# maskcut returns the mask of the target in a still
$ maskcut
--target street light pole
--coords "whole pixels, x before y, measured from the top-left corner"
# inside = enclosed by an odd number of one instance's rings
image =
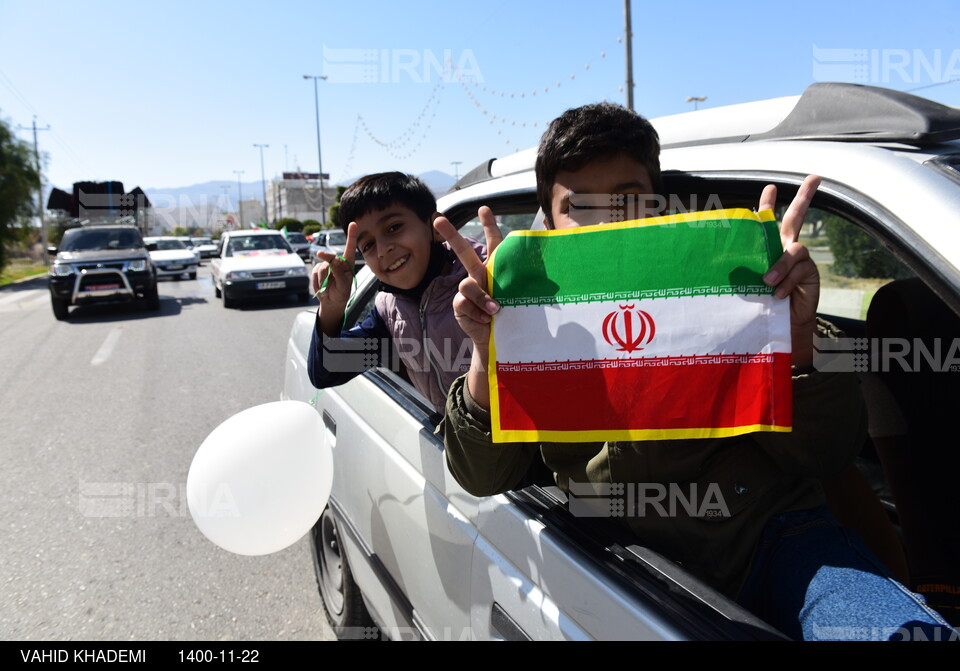
[[[242,194],[240,176],[246,171],[240,170],[234,170],[233,172],[237,174],[238,186],[238,215],[240,220],[239,224],[241,229],[243,229],[244,225],[242,213]]]
[[[696,112],[698,108],[698,103],[706,100],[708,98],[705,96],[699,97],[695,97],[691,96],[686,99],[686,102],[694,102],[695,110]]]
[[[321,224],[325,229],[326,217],[326,212],[323,185],[323,177],[320,136],[318,90],[318,80],[326,80],[327,76],[302,75],[304,79],[313,79],[315,92],[316,129],[320,186],[321,218]]]
[[[265,223],[266,223],[267,213],[267,203],[265,183],[265,178],[263,154],[263,149],[269,147],[269,145],[261,144],[255,144],[252,146],[258,147],[260,150],[261,167],[262,185],[264,216]]]

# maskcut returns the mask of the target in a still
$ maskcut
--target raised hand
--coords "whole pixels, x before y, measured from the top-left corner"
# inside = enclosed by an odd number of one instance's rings
[[[485,347],[489,341],[491,316],[499,310],[499,306],[489,295],[487,286],[486,261],[481,261],[472,245],[466,240],[461,235],[445,217],[438,217],[434,223],[434,228],[450,246],[469,274],[459,285],[459,292],[453,302],[455,316],[465,334],[471,338],[476,346]],[[503,236],[489,207],[483,206],[477,212],[484,230],[488,259],[502,240]]]
[[[339,335],[344,313],[350,296],[354,274],[353,268],[356,250],[357,226],[356,222],[351,222],[348,227],[346,243],[342,257],[330,252],[318,251],[315,256],[322,261],[314,266],[311,275],[311,290],[317,296],[320,303],[318,318],[322,332],[331,337]]]
[[[492,299],[488,292],[486,268],[486,261],[481,261],[472,245],[466,241],[446,218],[438,217],[434,222],[434,228],[450,246],[469,274],[459,285],[459,291],[453,301],[454,314],[461,328],[474,344],[471,366],[467,376],[467,387],[475,402],[483,408],[489,408],[489,390],[487,383],[486,371],[489,363],[488,346],[490,337],[492,317],[501,307]],[[503,238],[491,209],[484,205],[477,212],[484,230],[488,260]]]
[[[771,267],[764,276],[765,283],[776,288],[775,295],[779,298],[791,297],[791,330],[794,367],[808,368],[812,361],[812,339],[816,326],[816,313],[819,299],[820,281],[819,272],[806,247],[798,242],[799,234],[812,199],[821,181],[818,176],[807,176],[784,215],[780,227],[780,235],[784,251],[782,255]],[[761,196],[759,209],[774,209],[776,205],[777,190],[775,185],[767,185]]]

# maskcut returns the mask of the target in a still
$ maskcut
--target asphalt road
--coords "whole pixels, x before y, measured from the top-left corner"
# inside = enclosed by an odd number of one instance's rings
[[[287,336],[296,314],[305,308],[292,297],[226,310],[215,297],[205,262],[196,280],[161,281],[161,310],[150,313],[128,305],[75,307],[68,322],[54,320],[44,278],[0,289],[0,434],[4,484],[0,498],[0,639],[11,641],[228,641],[333,640],[317,591],[308,541],[304,538],[283,551],[259,557],[236,556],[212,544],[197,529],[186,507],[185,483],[191,460],[208,433],[230,416],[249,407],[280,399]]]

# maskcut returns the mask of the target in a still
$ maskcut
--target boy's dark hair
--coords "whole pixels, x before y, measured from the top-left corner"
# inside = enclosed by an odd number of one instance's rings
[[[551,218],[551,198],[557,171],[576,171],[592,161],[625,154],[641,162],[648,172],[657,195],[662,193],[659,156],[660,150],[659,136],[650,122],[639,114],[614,103],[597,103],[570,109],[551,122],[541,139],[535,165],[538,201],[548,222]]]
[[[398,203],[408,208],[429,225],[431,216],[436,212],[436,199],[428,187],[417,177],[399,172],[384,172],[362,177],[349,186],[343,193],[340,199],[338,217],[341,228],[346,231],[349,223],[371,212],[385,209]]]

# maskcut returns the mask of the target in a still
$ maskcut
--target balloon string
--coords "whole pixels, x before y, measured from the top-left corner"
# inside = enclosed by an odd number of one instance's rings
[[[344,311],[343,318],[341,325],[341,332],[345,327],[347,313],[352,305],[356,295],[357,283],[356,276],[353,270],[353,265],[349,262],[341,255],[337,255],[337,257],[347,263],[352,277],[354,291],[349,299]],[[320,287],[314,295],[319,301],[319,294],[323,292],[327,285],[332,274],[332,267],[330,272],[326,275]],[[321,389],[309,402],[310,406],[315,406],[316,400],[323,392]]]

